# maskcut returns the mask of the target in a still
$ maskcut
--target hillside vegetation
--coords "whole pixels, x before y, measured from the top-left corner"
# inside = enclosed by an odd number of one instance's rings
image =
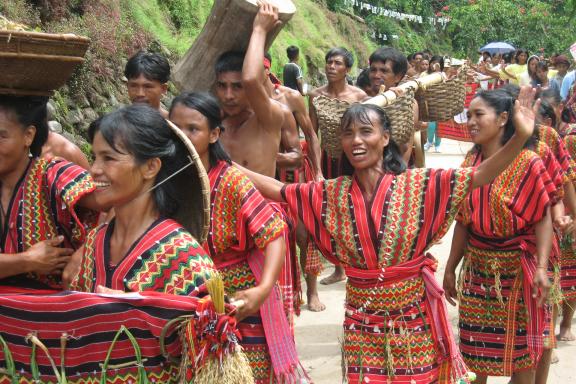
[[[293,0],[297,8],[297,13],[280,34],[271,48],[273,60],[272,71],[279,74],[286,60],[284,51],[288,45],[298,45],[303,55],[302,65],[309,83],[316,85],[322,81],[324,54],[331,47],[343,45],[355,53],[357,65],[364,66],[371,51],[381,44],[394,45],[406,53],[428,48],[435,52],[460,56],[475,55],[478,47],[492,40],[505,40],[533,51],[544,49],[547,54],[566,52],[569,45],[576,41],[576,31],[572,17],[575,0],[564,1],[514,0],[362,0],[373,5],[428,17],[451,17],[450,22],[444,27],[426,22],[422,24],[375,15],[367,9],[361,9],[348,0]],[[56,118],[64,125],[65,130],[77,136],[82,136],[89,120],[127,101],[121,78],[126,59],[140,48],[164,53],[173,64],[185,53],[199,33],[211,9],[213,0],[12,0],[0,2],[0,14],[41,31],[74,33],[89,36],[92,41],[85,63],[69,82],[53,99]],[[373,30],[398,37],[385,42],[370,37]]]

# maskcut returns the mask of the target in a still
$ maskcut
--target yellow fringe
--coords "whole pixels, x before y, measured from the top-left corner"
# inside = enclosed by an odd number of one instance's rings
[[[239,345],[235,352],[224,356],[222,364],[215,358],[208,359],[197,371],[194,380],[194,384],[254,384],[254,378],[248,360]]]

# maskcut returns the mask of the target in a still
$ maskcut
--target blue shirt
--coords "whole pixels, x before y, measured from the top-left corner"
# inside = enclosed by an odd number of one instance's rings
[[[576,71],[571,71],[564,77],[560,91],[560,93],[562,100],[566,100],[568,96],[570,88],[572,87],[576,78]]]

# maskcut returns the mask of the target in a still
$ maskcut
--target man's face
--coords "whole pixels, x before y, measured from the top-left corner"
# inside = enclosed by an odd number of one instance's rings
[[[400,74],[394,74],[393,69],[392,61],[388,60],[385,63],[381,61],[375,61],[370,64],[369,78],[373,88],[379,89],[381,85],[384,85],[387,89],[396,86],[401,80],[403,76]]]
[[[167,91],[167,84],[156,80],[148,80],[142,73],[139,77],[128,79],[127,85],[128,95],[132,103],[144,103],[149,105],[153,108],[158,109],[160,108],[160,101]]]
[[[345,78],[350,68],[346,67],[346,63],[344,57],[340,55],[336,55],[328,58],[325,65],[326,75],[329,82],[333,82]]]
[[[248,103],[244,89],[242,85],[242,72],[224,72],[217,75],[216,86],[216,95],[220,102],[222,109],[226,115],[231,116],[237,115],[248,108]]]

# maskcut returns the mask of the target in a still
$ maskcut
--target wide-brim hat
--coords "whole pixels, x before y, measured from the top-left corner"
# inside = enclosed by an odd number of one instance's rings
[[[185,146],[189,160],[192,164],[184,169],[180,172],[174,174],[172,181],[178,186],[177,191],[178,195],[173,197],[179,202],[179,208],[177,213],[172,218],[178,222],[192,234],[201,244],[205,242],[207,238],[210,222],[210,185],[208,176],[200,158],[194,146],[187,136],[174,124],[167,120],[168,124],[177,138]]]

